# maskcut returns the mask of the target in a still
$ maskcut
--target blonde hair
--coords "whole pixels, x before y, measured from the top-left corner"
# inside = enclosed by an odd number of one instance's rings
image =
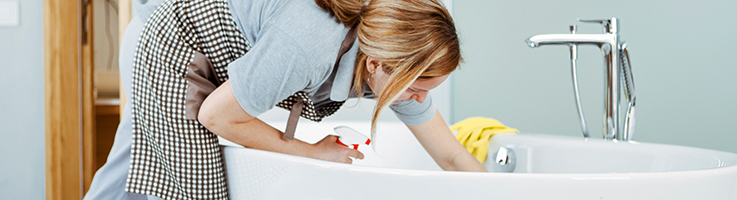
[[[377,94],[377,101],[372,118],[371,135],[374,139],[377,120],[382,111],[398,98],[416,79],[430,78],[445,75],[455,70],[462,59],[460,52],[459,42],[454,23],[448,11],[437,0],[372,0],[367,4],[362,0],[315,0],[316,4],[333,15],[348,28],[357,25],[358,45],[358,50],[355,66],[355,74],[351,90],[362,95],[362,86],[369,74],[366,64],[366,59],[370,56],[380,61],[382,70],[390,76],[385,84]]]

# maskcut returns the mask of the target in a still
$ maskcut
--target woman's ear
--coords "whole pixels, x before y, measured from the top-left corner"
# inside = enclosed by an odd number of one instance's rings
[[[366,61],[366,67],[369,73],[370,73],[372,74],[377,72],[375,71],[381,67],[381,62],[377,59],[374,58],[370,56],[367,56]]]

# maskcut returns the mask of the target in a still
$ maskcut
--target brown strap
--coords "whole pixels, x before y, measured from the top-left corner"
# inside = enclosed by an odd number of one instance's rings
[[[296,98],[297,100],[294,104],[290,111],[290,115],[287,124],[287,126],[284,133],[283,138],[289,140],[293,140],[297,124],[304,105],[304,101],[302,99]],[[348,32],[345,38],[342,43],[337,57],[333,69],[332,74],[335,75],[339,66],[340,61],[342,57],[346,52],[350,50],[355,41],[357,37],[357,27],[358,23],[356,23]]]
[[[296,101],[292,106],[288,120],[287,125],[283,139],[292,140],[294,139],[294,134],[299,117],[304,104],[303,100],[299,98],[296,98]]]

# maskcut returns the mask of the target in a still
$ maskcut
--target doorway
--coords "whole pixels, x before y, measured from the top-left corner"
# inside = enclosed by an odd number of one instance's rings
[[[104,91],[105,95],[100,95],[100,81],[96,82],[94,78],[111,79],[102,76],[115,76],[107,74],[101,75],[94,72],[107,68],[109,72],[117,70],[117,62],[101,57],[100,48],[108,48],[104,56],[117,55],[118,36],[123,32],[108,27],[115,24],[123,30],[130,18],[130,0],[79,0],[74,3],[63,0],[43,0],[44,46],[44,71],[45,139],[46,199],[81,199],[89,187],[95,172],[104,162],[111,146],[119,120],[120,110],[125,101],[115,100],[120,99],[120,95],[110,95],[115,89]],[[100,30],[100,25],[94,21],[100,16],[109,17],[103,25],[109,28]],[[95,47],[96,43],[110,43],[112,39],[112,46]],[[96,60],[104,60],[107,64],[102,69]],[[105,39],[95,35],[95,32],[103,32]],[[109,15],[98,15],[102,13]]]

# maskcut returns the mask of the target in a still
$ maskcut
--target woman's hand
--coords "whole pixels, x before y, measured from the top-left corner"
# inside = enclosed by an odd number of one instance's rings
[[[360,152],[354,149],[341,145],[337,142],[338,136],[332,135],[328,135],[320,141],[314,144],[315,150],[312,156],[313,158],[330,161],[336,162],[340,162],[350,164],[353,162],[349,157],[355,157],[353,158],[363,159],[364,155]]]

